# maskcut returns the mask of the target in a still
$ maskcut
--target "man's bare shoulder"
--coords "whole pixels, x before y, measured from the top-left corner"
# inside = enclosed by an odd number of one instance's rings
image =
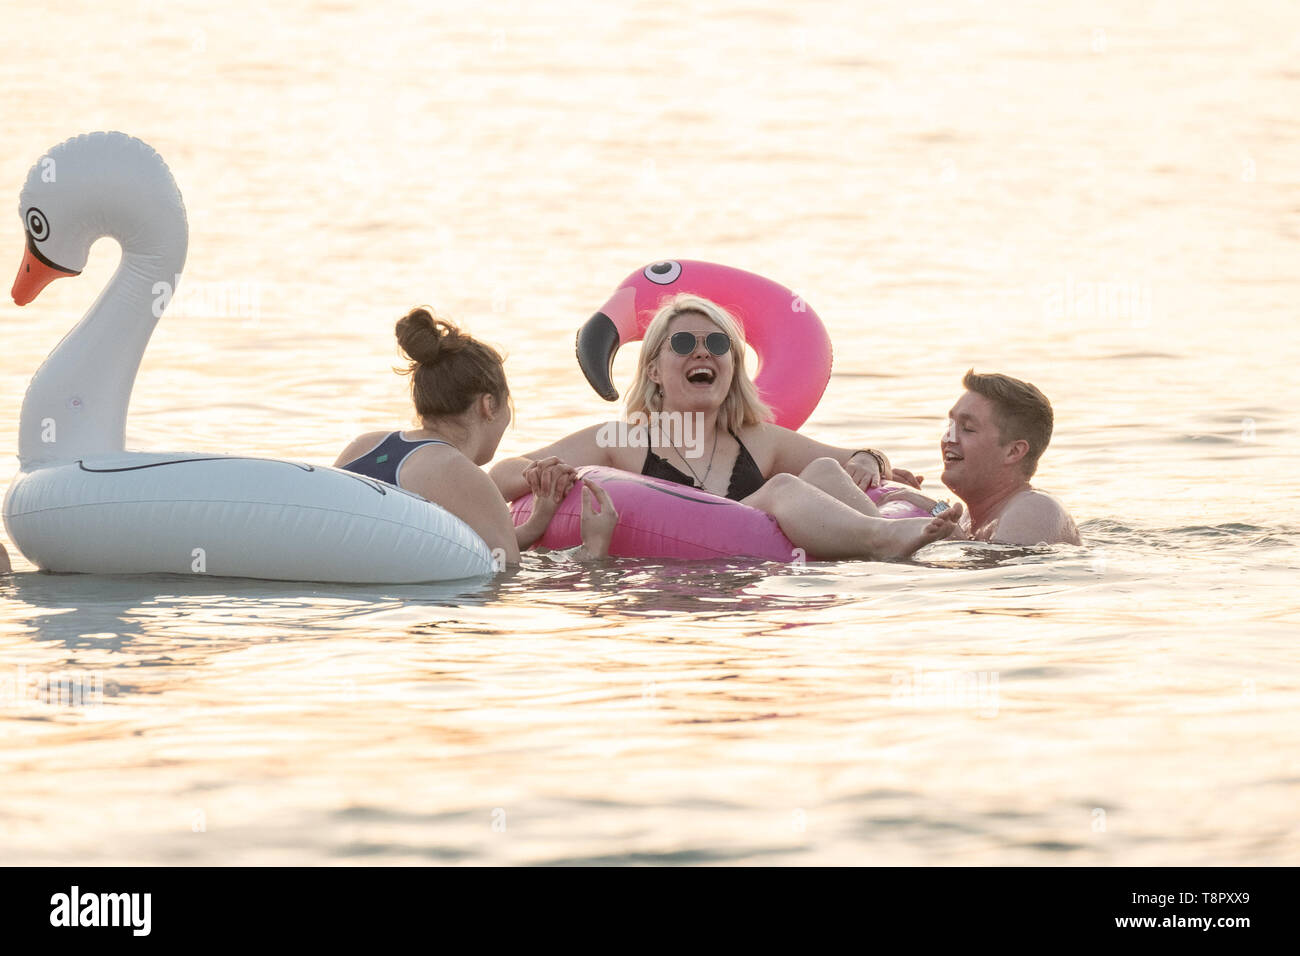
[[[1031,488],[1019,494],[1008,503],[999,518],[992,537],[993,542],[1025,545],[1044,544],[1079,544],[1080,540],[1077,528],[1072,518],[1062,503],[1053,496],[1045,492]]]

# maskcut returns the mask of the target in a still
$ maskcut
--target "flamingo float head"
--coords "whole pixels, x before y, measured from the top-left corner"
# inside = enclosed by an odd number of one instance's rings
[[[168,253],[174,253],[179,240],[182,257],[187,235],[157,225],[175,221],[177,208],[184,223],[183,203],[178,189],[161,157],[144,142],[119,132],[100,132],[76,136],[52,148],[34,164],[20,193],[19,210],[26,237],[26,250],[11,293],[16,305],[30,304],[53,280],[82,273],[92,244],[102,236],[111,236],[132,252],[148,255],[157,251],[149,247],[166,243]]]
[[[590,385],[608,402],[620,397],[612,381],[612,365],[620,345],[641,339],[663,300],[680,293],[691,293],[714,301],[732,313],[744,329],[747,342],[759,357],[760,367],[754,382],[765,402],[773,409],[775,424],[797,429],[816,407],[829,379],[832,356],[830,338],[820,319],[801,297],[776,282],[746,271],[719,264],[686,260],[665,260],[645,266],[627,277],[603,306],[578,330],[576,347],[578,362]]]

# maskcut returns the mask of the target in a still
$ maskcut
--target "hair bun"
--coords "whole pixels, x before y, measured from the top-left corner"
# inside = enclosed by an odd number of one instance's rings
[[[435,316],[431,310],[418,306],[397,322],[395,331],[399,344],[409,359],[421,365],[431,365],[444,355],[457,352],[464,348],[468,339],[453,323]]]
[[[397,373],[411,375],[412,398],[422,422],[464,414],[480,395],[489,395],[498,402],[508,401],[509,393],[501,356],[495,350],[462,331],[453,322],[440,318],[430,308],[418,307],[409,312],[396,323],[396,338],[411,363],[406,368],[394,368]]]

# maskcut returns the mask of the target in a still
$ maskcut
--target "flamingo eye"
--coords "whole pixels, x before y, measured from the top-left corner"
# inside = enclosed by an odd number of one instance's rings
[[[25,223],[30,234],[35,241],[42,241],[48,238],[49,230],[48,223],[44,215],[38,208],[32,207],[26,212]]]
[[[676,281],[681,274],[682,269],[679,263],[675,261],[661,261],[645,268],[644,273],[645,277],[652,282],[662,285],[667,285]]]

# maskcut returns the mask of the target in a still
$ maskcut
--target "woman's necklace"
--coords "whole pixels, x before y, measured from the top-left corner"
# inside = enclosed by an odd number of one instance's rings
[[[678,449],[676,445],[670,441],[670,445],[690,471],[696,482],[695,488],[703,489],[712,469],[718,441],[718,430],[715,426],[715,431],[714,440],[707,468],[702,479],[700,478],[682,452]]]

